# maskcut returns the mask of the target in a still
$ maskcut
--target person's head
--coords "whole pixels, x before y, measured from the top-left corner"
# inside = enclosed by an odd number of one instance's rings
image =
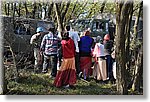
[[[53,25],[48,25],[48,26],[47,30],[53,33],[55,32],[55,29]]]
[[[39,34],[40,34],[44,31],[42,27],[38,27],[36,31],[38,35]]]
[[[87,29],[84,33],[84,36],[89,36],[90,35],[90,31],[88,30]]]
[[[96,43],[102,43],[103,41],[101,36],[97,36],[96,39]]]
[[[64,40],[68,40],[69,38],[69,32],[64,32],[62,38]]]
[[[68,25],[64,28],[68,31],[70,31],[70,25]]]
[[[105,42],[106,41],[109,41],[110,39],[110,35],[108,34],[107,33],[104,37]]]
[[[53,33],[55,32],[55,28],[53,27],[51,27],[47,30]]]

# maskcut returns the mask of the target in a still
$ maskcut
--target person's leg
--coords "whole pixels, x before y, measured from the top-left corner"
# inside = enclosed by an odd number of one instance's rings
[[[106,55],[106,70],[107,78],[109,78],[109,74],[108,63],[109,62],[108,55]]]
[[[38,49],[36,48],[34,48],[34,56],[35,60],[34,65],[34,72],[38,70]]]
[[[110,81],[113,75],[112,70],[112,60],[111,55],[107,55],[108,61],[107,65],[108,63],[108,74]]]
[[[80,53],[76,52],[75,59],[75,64],[77,75],[79,75],[80,71],[80,59],[79,54]]]
[[[51,75],[52,77],[56,77],[57,71],[57,63],[58,59],[57,55],[53,55],[49,57],[52,57],[50,59],[51,63],[51,67],[52,71],[51,69]]]
[[[42,71],[43,73],[47,73],[48,72],[49,60],[50,60],[48,56],[44,55],[43,70]]]

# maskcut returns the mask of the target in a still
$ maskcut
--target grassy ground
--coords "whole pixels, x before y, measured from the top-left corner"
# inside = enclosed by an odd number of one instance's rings
[[[38,74],[30,73],[20,74],[19,82],[17,83],[13,81],[9,81],[8,86],[9,91],[5,94],[10,95],[44,95],[116,95],[116,86],[112,84],[106,84],[96,83],[92,78],[89,82],[82,80],[77,80],[76,87],[76,89],[72,89],[58,88],[54,87],[53,84],[54,79],[50,79],[49,76],[49,74]]]

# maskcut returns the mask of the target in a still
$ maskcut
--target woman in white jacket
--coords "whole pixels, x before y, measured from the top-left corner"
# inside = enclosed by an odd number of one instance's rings
[[[102,39],[100,36],[97,36],[96,41],[96,43],[93,54],[93,57],[95,57],[95,61],[96,61],[94,66],[93,75],[96,79],[98,81],[102,81],[100,80],[105,81],[107,80],[106,65],[105,55],[104,51],[104,47]]]

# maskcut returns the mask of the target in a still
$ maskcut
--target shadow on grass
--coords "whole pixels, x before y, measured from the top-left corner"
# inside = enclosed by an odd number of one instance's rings
[[[53,80],[51,80],[48,76],[41,74],[33,74],[29,76],[21,76],[19,79],[18,83],[23,84],[27,84],[30,85],[28,84],[34,85],[38,85],[49,86],[53,86]]]
[[[9,92],[6,94],[15,95],[110,95],[115,94],[115,92],[110,85],[97,84],[96,82],[92,80],[88,82],[85,82],[81,80],[77,80],[77,82],[75,86],[77,88],[73,89],[67,88],[69,89],[63,88],[57,88],[53,86],[53,82],[54,80],[49,78],[49,75],[39,74],[29,74],[31,75],[21,76],[20,77],[18,83],[10,82],[9,83]]]

